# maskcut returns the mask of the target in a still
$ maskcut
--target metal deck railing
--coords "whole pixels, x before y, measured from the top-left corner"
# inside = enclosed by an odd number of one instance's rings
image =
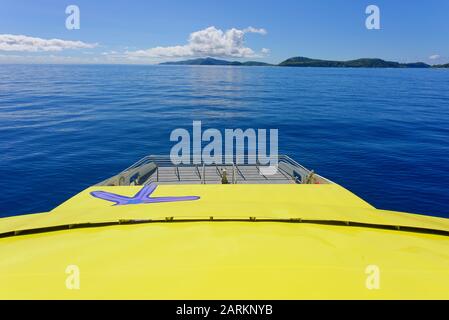
[[[119,174],[99,184],[104,185],[116,186],[123,185],[145,185],[153,183],[160,184],[295,184],[316,183],[327,184],[332,182],[324,178],[307,169],[289,157],[284,155],[278,157],[277,171],[273,174],[266,174],[263,166],[258,162],[257,157],[248,155],[238,161],[234,161],[222,164],[207,164],[203,163],[195,164],[184,164],[174,165],[169,156],[148,156],[142,159]]]

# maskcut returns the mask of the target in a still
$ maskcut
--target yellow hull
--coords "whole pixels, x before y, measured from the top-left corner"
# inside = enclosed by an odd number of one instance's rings
[[[154,195],[158,197],[195,195],[201,198],[197,201],[116,206],[92,196],[90,192],[101,190],[132,197],[142,187],[96,187],[86,190],[49,213],[0,219],[0,299],[449,299],[449,220],[437,218],[377,210],[339,185],[209,185],[183,186],[159,186]],[[72,266],[76,267],[77,285],[73,285]]]

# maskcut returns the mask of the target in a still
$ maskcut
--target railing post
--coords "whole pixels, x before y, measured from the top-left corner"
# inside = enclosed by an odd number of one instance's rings
[[[206,172],[205,165],[203,162],[203,169],[202,180],[202,184],[206,184]]]
[[[178,165],[176,165],[175,170],[175,174],[177,175],[178,179],[178,181],[181,181],[180,176],[179,169]]]

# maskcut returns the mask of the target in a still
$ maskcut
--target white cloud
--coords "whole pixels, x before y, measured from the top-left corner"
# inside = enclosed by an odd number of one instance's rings
[[[244,40],[246,34],[251,33],[255,33],[263,35],[267,33],[265,29],[258,29],[251,27],[241,30],[234,28],[224,31],[212,26],[205,29],[191,33],[187,44],[183,45],[164,47],[156,47],[145,50],[131,51],[125,53],[131,58],[177,58],[203,56],[241,58],[260,57],[260,54],[250,48],[245,46]]]
[[[107,56],[108,55],[116,55],[120,54],[116,51],[112,50],[110,51],[106,51],[101,53],[101,55]]]
[[[71,41],[56,39],[45,39],[33,37],[22,35],[0,34],[0,51],[34,52],[51,51],[60,51],[70,49],[86,49],[93,48],[97,46],[97,44],[92,44],[86,43],[79,41]]]
[[[0,54],[0,64],[18,64],[45,64],[49,63],[54,64],[87,64],[98,63],[96,64],[104,63],[104,59],[100,59],[99,57],[95,56],[77,56],[55,55],[51,54],[41,55],[7,54]]]
[[[243,30],[246,33],[257,33],[262,35],[266,35],[267,33],[268,32],[264,29],[263,28],[259,29],[251,27],[249,27]]]
[[[436,60],[441,58],[441,56],[437,54],[433,55],[432,55],[428,58],[431,60]]]

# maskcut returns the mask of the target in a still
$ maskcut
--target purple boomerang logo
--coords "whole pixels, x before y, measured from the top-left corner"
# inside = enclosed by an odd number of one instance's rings
[[[128,197],[107,192],[103,191],[95,191],[90,193],[93,197],[115,203],[115,206],[135,205],[140,204],[163,203],[174,202],[189,201],[193,201],[201,199],[197,196],[175,197],[151,197],[151,195],[156,189],[158,185],[152,184],[143,187],[134,197]]]

